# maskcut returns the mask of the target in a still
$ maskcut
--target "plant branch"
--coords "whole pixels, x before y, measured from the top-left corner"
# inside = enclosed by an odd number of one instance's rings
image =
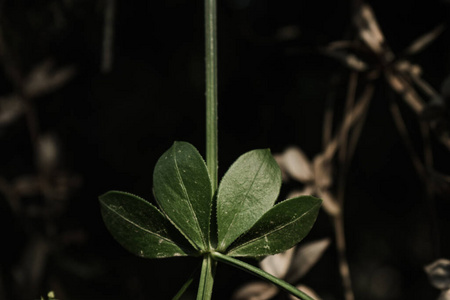
[[[349,129],[340,134],[339,139],[340,146],[338,160],[339,160],[340,170],[338,186],[338,195],[337,200],[340,207],[340,213],[336,216],[334,216],[334,224],[336,240],[336,249],[338,253],[339,265],[339,269],[342,280],[343,287],[346,300],[354,300],[354,293],[353,293],[349,267],[346,255],[346,245],[343,213],[345,194],[345,190],[349,168],[350,168],[351,158],[348,153],[348,147]],[[358,73],[354,71],[350,73],[344,118],[348,115],[352,115],[352,110],[354,106],[358,79]]]
[[[440,257],[440,244],[438,219],[436,210],[436,206],[434,196],[434,188],[433,183],[430,179],[430,176],[426,176],[424,181],[425,189],[425,199],[430,221],[431,233],[430,231],[431,244],[433,255],[436,259]],[[423,141],[423,152],[425,169],[428,175],[433,169],[433,153],[431,148],[430,131],[430,127],[423,120],[420,124],[421,133]]]
[[[217,98],[217,41],[216,4],[216,0],[205,0],[205,49],[206,71],[206,160],[209,173],[211,177],[212,187],[215,192],[218,184],[218,135]]]
[[[270,282],[276,285],[280,288],[300,299],[307,300],[314,300],[313,298],[286,282],[258,268],[244,262],[218,252],[212,252],[211,255],[214,260],[220,261],[243,270]]]
[[[194,281],[194,277],[196,276],[199,269],[200,269],[200,264],[192,273],[189,277],[187,281],[186,281],[177,293],[172,299],[173,300],[179,300],[192,283]]]
[[[403,140],[405,147],[408,152],[414,167],[418,175],[420,176],[421,180],[425,181],[427,176],[427,172],[418,154],[415,150],[410,136],[407,129],[399,108],[393,97],[392,93],[390,93],[391,98],[390,101],[390,111],[392,115],[395,124],[400,135]]]
[[[346,134],[363,115],[366,111],[369,104],[374,91],[374,86],[371,84],[367,84],[364,90],[359,98],[358,102],[354,105],[352,109],[349,113],[345,115],[344,119],[341,123],[340,127],[337,132],[333,138],[325,147],[323,153],[326,160],[331,160],[340,146],[339,142],[342,135]]]

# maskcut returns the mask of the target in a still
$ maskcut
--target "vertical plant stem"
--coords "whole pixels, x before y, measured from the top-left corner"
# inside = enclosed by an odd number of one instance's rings
[[[187,281],[183,285],[177,293],[172,299],[173,300],[179,300],[192,283],[197,275],[198,272],[200,268],[200,265],[198,265],[198,266],[192,273],[189,277]]]
[[[346,255],[346,248],[345,235],[343,215],[342,212],[333,218],[334,222],[335,233],[336,241],[336,246],[338,254],[339,266],[339,271],[342,279],[342,283],[344,291],[344,295],[346,300],[354,300],[354,293],[353,293],[349,267]]]
[[[338,254],[339,264],[339,269],[341,276],[346,300],[353,300],[354,298],[351,281],[350,272],[346,255],[346,245],[344,225],[344,208],[345,190],[351,158],[349,157],[347,148],[348,144],[348,132],[346,132],[340,136],[339,162],[340,168],[340,172],[338,186],[338,196],[337,200],[340,206],[340,213],[334,217],[334,222],[336,241],[336,246]],[[349,78],[348,91],[344,118],[351,113],[355,102],[355,97],[358,80],[358,75],[356,72],[352,72]]]
[[[208,254],[204,256],[202,266],[199,285],[198,290],[197,296],[197,300],[210,300],[212,296],[212,292],[214,280],[214,275],[215,271],[216,263],[212,258],[211,255]]]
[[[425,181],[427,176],[427,172],[418,154],[414,148],[413,144],[404,120],[402,116],[398,105],[395,101],[393,92],[389,93],[390,99],[390,111],[392,115],[395,124],[400,135],[403,140],[405,147],[409,154],[414,167],[417,173],[421,180]]]
[[[434,259],[440,257],[440,246],[438,218],[437,216],[436,207],[434,196],[434,191],[433,184],[430,178],[430,176],[426,176],[424,181],[425,195],[426,206],[428,210],[428,213],[430,221],[430,230],[431,248]],[[420,122],[420,126],[423,142],[423,152],[425,169],[427,175],[432,173],[433,168],[433,154],[431,146],[430,133],[430,128],[428,124],[422,121]]]
[[[213,192],[217,189],[218,181],[218,121],[217,106],[218,102],[217,91],[217,43],[216,0],[204,0],[205,10],[205,53],[206,101],[206,161],[211,180]],[[199,286],[197,296],[197,300],[211,300],[212,293],[216,263],[212,258],[210,254],[205,254],[203,259]]]
[[[217,98],[217,43],[216,4],[216,0],[205,0],[205,44],[206,76],[206,160],[209,173],[211,177],[212,187],[215,192],[218,182],[218,135]]]

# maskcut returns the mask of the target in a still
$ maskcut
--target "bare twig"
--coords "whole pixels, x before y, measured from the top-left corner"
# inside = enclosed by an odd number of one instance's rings
[[[390,85],[396,92],[402,96],[405,101],[418,116],[424,110],[425,104],[423,100],[417,93],[411,85],[401,76],[399,74],[392,71],[385,71],[385,77],[387,81]]]
[[[399,73],[389,72],[385,72],[386,78],[388,82],[394,90],[402,96],[405,101],[413,110],[420,117],[426,106],[425,101],[421,98],[412,85],[405,77],[405,75]],[[438,94],[435,90],[424,81],[417,77],[410,76],[424,91],[432,97]],[[436,134],[439,141],[450,150],[450,139],[448,136],[441,134]],[[431,122],[430,124],[432,129],[435,129],[435,123]]]
[[[51,59],[47,59],[35,66],[27,75],[24,79],[20,88],[20,94],[26,99],[32,99],[49,93],[54,91],[62,86],[72,79],[76,73],[76,69],[72,66],[68,66],[57,69],[56,70],[54,61]]]
[[[399,133],[411,158],[413,165],[425,186],[425,191],[426,207],[427,207],[431,223],[431,234],[433,253],[435,257],[439,256],[440,243],[439,238],[439,231],[436,214],[433,195],[434,191],[432,180],[434,180],[432,176],[428,176],[432,173],[433,167],[433,156],[431,148],[429,133],[429,128],[427,124],[421,121],[421,132],[423,140],[424,162],[423,164],[418,154],[415,150],[407,129],[402,117],[398,106],[395,100],[391,99],[390,104],[390,110]]]
[[[438,218],[437,219],[436,207],[434,199],[434,188],[431,176],[427,176],[424,181],[425,187],[425,198],[431,225],[431,230],[430,237],[432,242],[431,247],[433,251],[434,258],[440,258],[440,244]],[[427,171],[427,175],[428,175],[433,168],[433,155],[431,147],[430,134],[430,129],[428,125],[424,122],[420,122],[421,135],[423,140],[422,145],[423,143],[424,160],[425,168]]]
[[[411,77],[416,85],[420,88],[421,88],[423,92],[427,94],[430,98],[436,97],[438,94],[438,93],[433,87],[420,77],[421,76],[417,74],[411,73]]]
[[[345,189],[347,178],[347,174],[350,163],[350,159],[347,154],[348,136],[348,131],[340,133],[339,140],[340,145],[338,159],[340,167],[340,174],[338,180],[338,192],[337,201],[341,209],[339,215],[334,216],[334,224],[336,240],[336,249],[338,253],[339,265],[339,269],[341,276],[344,290],[345,300],[353,300],[354,298],[351,281],[350,272],[346,255],[346,243],[345,234],[343,213],[345,193]],[[346,107],[345,108],[344,117],[352,113],[352,109],[354,105],[358,78],[358,74],[354,71],[350,73],[347,91]]]
[[[323,153],[324,157],[330,161],[333,157],[337,150],[340,145],[338,141],[340,136],[347,133],[351,128],[354,124],[363,114],[367,108],[371,98],[374,91],[374,86],[371,84],[367,84],[362,94],[350,113],[345,116],[336,135],[334,137],[328,144],[325,149]]]
[[[339,214],[338,216],[333,217],[333,221],[335,230],[336,240],[336,247],[338,251],[339,271],[341,275],[344,291],[344,295],[346,300],[353,300],[354,296],[351,285],[350,271],[346,255],[346,250],[345,235],[343,215]]]
[[[402,138],[406,148],[412,161],[413,165],[421,179],[425,181],[426,175],[426,170],[419,156],[415,150],[412,142],[409,136],[407,128],[405,124],[399,108],[397,104],[394,99],[391,99],[390,104],[390,111],[393,117],[394,122],[400,135]]]
[[[405,50],[405,54],[410,55],[415,54],[421,51],[434,41],[444,30],[445,28],[446,27],[442,24],[436,27],[432,30],[423,35],[418,38]]]
[[[355,101],[355,96],[358,83],[358,73],[354,71],[350,73],[348,86],[347,91],[347,95],[344,116],[351,114]],[[341,167],[348,164],[349,159],[347,151],[348,132],[343,132],[339,137],[340,148],[339,155],[339,160]],[[339,177],[342,178],[343,176]]]
[[[368,99],[368,103],[365,107],[365,108],[361,114],[361,116],[355,125],[351,136],[350,135],[350,139],[348,147],[348,157],[351,158],[353,157],[355,151],[364,126],[372,97],[373,93],[372,94]],[[373,84],[368,84],[371,85]]]

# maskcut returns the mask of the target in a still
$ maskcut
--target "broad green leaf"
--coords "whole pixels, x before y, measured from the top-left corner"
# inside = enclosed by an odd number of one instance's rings
[[[229,169],[224,176],[218,189],[217,200],[218,251],[224,251],[234,240],[253,226],[258,219],[272,207],[277,198],[281,184],[281,172],[276,162],[268,149],[261,149],[248,152],[238,158]]]
[[[303,239],[311,229],[317,217],[322,200],[311,196],[301,196],[293,199],[286,200],[276,205],[270,210],[246,233],[233,243],[230,248],[227,255],[232,256],[243,256],[256,257],[270,255],[282,252],[292,247]]]
[[[102,216],[107,228],[116,240],[126,249],[136,255],[147,258],[160,258],[193,254],[194,250],[190,246],[185,239],[162,214],[158,209],[144,199],[128,193],[115,191],[111,191],[99,197],[101,208]]]
[[[156,199],[160,207],[166,216],[184,235],[197,250],[206,250],[209,246],[210,219],[212,198],[212,188],[208,172],[204,161],[194,146],[185,142],[175,142],[171,148],[164,153],[158,161],[155,167],[153,177],[153,186]]]

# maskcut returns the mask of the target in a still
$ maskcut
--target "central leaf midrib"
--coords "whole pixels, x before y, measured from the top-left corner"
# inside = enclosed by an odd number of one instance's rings
[[[176,150],[174,146],[173,152],[174,158],[175,168],[180,185],[184,194],[186,198],[189,209],[194,218],[195,224],[200,235],[203,244],[202,246],[198,245],[201,248],[206,247],[206,242],[204,237],[197,217],[191,203],[190,198],[185,187],[185,185],[180,172],[177,161]]]
[[[265,163],[265,161],[263,161],[259,167],[251,183],[251,184],[246,193],[240,202],[240,205],[239,205],[235,207],[240,207],[245,200],[246,200],[249,193],[253,186],[260,171],[262,167]],[[237,212],[233,217],[233,218],[228,227],[224,237],[222,240],[221,245],[221,247],[223,247],[227,237],[228,237],[230,233],[229,229],[231,228],[234,223],[236,219],[239,214]]]
[[[261,236],[248,241],[243,244],[240,245],[233,249],[227,254],[231,254],[237,250],[238,250],[249,244],[259,240],[262,239],[267,236],[275,233],[280,230],[281,230],[286,227],[297,221],[304,216],[310,213],[311,213],[312,209],[316,207],[318,205],[315,205],[308,211],[302,214],[294,220],[279,226],[272,230]]]
[[[176,246],[175,242],[166,237],[159,235],[159,234],[149,230],[135,223],[129,219],[120,214],[115,210],[111,208],[105,203],[102,200],[102,203],[106,208],[120,217],[124,220],[138,228],[145,232],[167,241],[167,242],[172,244]]]

